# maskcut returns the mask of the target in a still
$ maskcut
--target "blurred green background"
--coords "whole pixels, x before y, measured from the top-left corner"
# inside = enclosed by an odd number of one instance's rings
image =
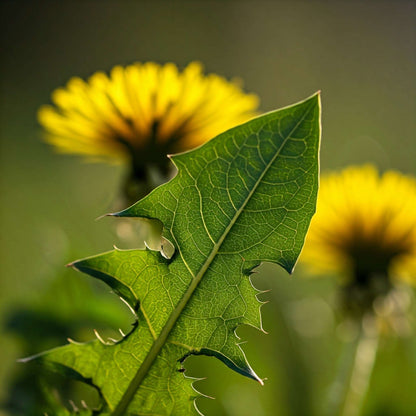
[[[79,157],[58,155],[41,141],[35,113],[39,106],[49,102],[52,90],[65,84],[72,75],[87,77],[97,70],[108,70],[116,64],[126,65],[136,61],[176,62],[181,68],[194,59],[203,62],[207,71],[244,80],[245,90],[259,94],[262,112],[292,104],[322,89],[323,115],[321,171],[372,161],[381,169],[393,168],[416,175],[416,2],[410,1],[98,1],[2,1],[1,7],[1,244],[0,323],[2,330],[0,368],[0,401],[5,402],[23,369],[16,358],[64,343],[67,336],[84,341],[93,338],[92,328],[128,328],[131,320],[124,305],[104,287],[63,266],[72,260],[108,250],[119,243],[112,219],[94,220],[113,208],[124,171],[122,167],[84,163]],[[300,266],[291,277],[269,264],[254,279],[255,286],[272,291],[263,297],[271,302],[263,307],[265,335],[248,328],[239,329],[239,335],[250,341],[243,347],[257,373],[268,379],[263,387],[230,371],[212,358],[194,357],[187,361],[187,375],[209,378],[196,384],[198,389],[217,400],[199,400],[199,407],[209,415],[263,416],[278,415],[323,415],[329,388],[342,358],[341,319],[336,309],[336,285],[332,278],[306,279]],[[363,411],[364,415],[416,415],[416,344],[414,334],[403,339],[383,339]],[[16,394],[20,401],[36,399],[24,396],[20,388]],[[56,328],[49,328],[51,315],[57,321]]]

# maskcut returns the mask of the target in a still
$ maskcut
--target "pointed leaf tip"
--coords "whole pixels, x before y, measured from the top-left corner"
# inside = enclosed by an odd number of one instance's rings
[[[71,344],[45,353],[44,358],[72,370],[99,388],[106,405],[114,410],[113,416],[126,413],[188,416],[198,414],[193,401],[195,393],[190,381],[178,369],[178,360],[188,354],[202,354],[214,356],[235,371],[264,385],[264,381],[252,369],[239,345],[234,329],[243,323],[259,327],[261,304],[248,276],[260,262],[275,262],[291,273],[302,248],[309,223],[315,210],[318,185],[320,129],[320,92],[302,102],[261,116],[225,132],[198,148],[174,157],[179,169],[178,174],[169,182],[159,187],[130,208],[107,216],[157,219],[163,226],[163,237],[174,244],[176,254],[167,262],[159,253],[138,250],[114,251],[75,262],[71,266],[105,282],[135,311],[136,322],[131,332],[115,345],[104,345],[98,342],[79,345]],[[152,389],[153,380],[158,380],[157,389]]]

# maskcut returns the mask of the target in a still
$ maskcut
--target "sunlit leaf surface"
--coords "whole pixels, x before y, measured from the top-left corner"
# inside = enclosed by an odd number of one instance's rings
[[[263,261],[275,262],[291,273],[300,253],[311,218],[315,210],[318,182],[318,158],[320,134],[320,103],[318,94],[302,102],[264,115],[226,132],[197,149],[171,157],[178,169],[177,176],[131,207],[114,215],[120,217],[141,217],[161,220],[164,226],[163,237],[174,245],[175,253],[167,260],[159,251],[117,250],[75,262],[75,268],[104,281],[130,305],[137,319],[133,330],[117,342],[104,342],[99,339],[85,344],[71,343],[40,355],[36,358],[96,386],[104,399],[101,414],[162,415],[189,415],[198,413],[194,399],[199,395],[192,386],[194,380],[184,375],[184,361],[190,354],[215,356],[235,371],[262,383],[247,361],[234,331],[240,324],[247,324],[261,329],[260,305],[249,277],[252,270]]]

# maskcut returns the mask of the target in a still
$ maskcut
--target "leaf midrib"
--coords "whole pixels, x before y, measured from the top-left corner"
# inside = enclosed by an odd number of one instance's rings
[[[244,209],[257,189],[262,180],[276,160],[287,142],[312,109],[312,103],[298,122],[283,141],[281,145],[277,150],[275,155],[267,165],[238,210],[235,213],[229,224],[226,228],[199,271],[192,281],[187,290],[173,311],[158,337],[153,344],[147,355],[112,414],[112,416],[122,416],[132,400],[135,394],[163,346],[164,346],[170,333],[193,294],[218,252],[222,244]]]

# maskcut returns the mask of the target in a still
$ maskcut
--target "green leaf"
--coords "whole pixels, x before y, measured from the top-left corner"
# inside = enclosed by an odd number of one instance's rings
[[[130,305],[137,319],[132,331],[117,342],[94,341],[84,344],[72,343],[40,355],[36,358],[97,387],[103,399],[102,414],[123,415],[186,415],[197,414],[194,398],[198,395],[191,385],[194,380],[183,375],[183,362],[190,354],[215,356],[233,370],[262,383],[247,361],[235,332],[238,325],[245,324],[262,329],[257,290],[253,288],[249,275],[263,261],[275,262],[291,273],[301,251],[311,218],[315,211],[318,184],[320,127],[320,100],[317,94],[302,102],[264,115],[226,132],[193,151],[171,156],[178,169],[177,176],[128,209],[112,215],[119,217],[137,217],[160,220],[163,224],[163,237],[174,245],[175,251],[172,258],[166,259],[159,252],[134,250],[117,250],[73,263],[75,268],[105,282]]]

